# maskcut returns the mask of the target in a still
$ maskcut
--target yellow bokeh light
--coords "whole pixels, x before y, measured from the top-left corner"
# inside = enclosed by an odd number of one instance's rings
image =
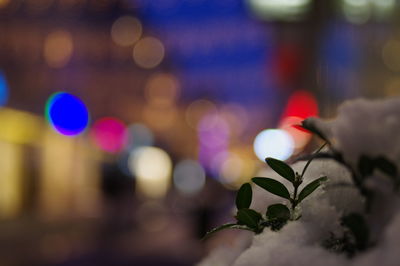
[[[137,42],[140,38],[142,34],[142,25],[140,21],[136,18],[128,16],[124,16],[117,19],[113,24],[111,30],[111,36],[113,41],[117,44],[121,46],[128,46],[132,45]]]
[[[0,141],[0,154],[1,158],[0,163],[0,215],[1,218],[10,218],[14,217],[18,214],[21,209],[23,201],[23,193],[22,195],[24,184],[22,183],[24,174],[23,171],[23,151],[22,147],[11,143]]]
[[[0,0],[0,8],[6,7],[10,2],[10,0]]]
[[[147,69],[154,68],[160,64],[164,57],[164,47],[162,43],[158,39],[151,37],[145,37],[137,42],[134,47],[133,52],[133,58],[136,64],[141,67]]]
[[[164,196],[169,188],[172,168],[172,162],[168,154],[162,149],[154,147],[141,147],[132,152],[129,158],[129,169],[134,174],[137,179],[137,186],[138,192],[145,196],[153,198],[160,198]]]
[[[179,83],[177,79],[173,76],[169,74],[163,73],[157,73],[150,78],[147,84],[145,91],[145,95],[148,101],[152,105],[163,106],[165,107],[170,106],[177,100],[179,92]]]
[[[385,90],[385,95],[391,97],[395,97],[400,96],[400,78],[394,78],[390,80],[386,83]]]
[[[20,144],[35,144],[40,138],[42,128],[44,124],[38,116],[33,115],[29,113],[7,108],[2,108],[0,111],[0,140],[13,143]]]
[[[62,30],[58,30],[53,32],[48,35],[45,41],[44,48],[44,57],[47,63],[51,67],[56,68],[60,68],[66,65],[69,61],[72,55],[73,51],[73,42],[72,37],[70,33]]]
[[[389,69],[393,71],[398,72],[400,71],[400,41],[396,40],[389,40],[384,46],[382,52],[382,57],[385,64]]]

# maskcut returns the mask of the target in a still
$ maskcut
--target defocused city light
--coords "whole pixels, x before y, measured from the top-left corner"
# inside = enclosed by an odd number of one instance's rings
[[[145,37],[137,42],[134,47],[133,52],[133,58],[137,65],[143,68],[148,69],[156,67],[160,64],[164,57],[164,47],[162,43],[157,39],[153,37]]]
[[[1,141],[0,144],[0,154],[1,158],[0,163],[0,186],[1,190],[0,197],[0,219],[11,218],[16,217],[19,213],[23,205],[23,186],[24,188],[23,179],[23,151],[22,147],[14,144]]]
[[[178,109],[175,107],[170,107],[156,106],[146,105],[143,110],[143,117],[145,121],[152,129],[157,130],[164,130],[171,129],[175,122],[176,122],[178,115]]]
[[[136,178],[138,192],[145,196],[155,198],[160,198],[164,196],[169,188],[172,168],[172,162],[168,154],[162,149],[154,147],[141,147],[132,152],[129,161],[129,167],[132,173]]]
[[[173,174],[173,181],[175,186],[181,193],[185,194],[190,195],[194,194],[198,192],[204,187],[206,178],[205,172],[203,168],[197,161],[191,160],[183,160],[178,163],[175,167]]]
[[[243,160],[238,156],[234,154],[229,154],[229,155],[226,159],[222,164],[220,170],[220,177],[223,183],[228,184],[233,184],[239,180],[242,176],[243,172],[244,164]]]
[[[195,101],[194,101],[187,107],[185,115],[186,121],[189,126],[194,129],[197,129],[199,121],[200,121],[202,117],[206,115],[208,113],[213,113],[217,112],[217,108],[215,104],[210,101],[204,99],[200,99]]]
[[[87,108],[83,102],[77,97],[71,94],[64,92],[59,92],[52,95],[48,100],[46,104],[45,113],[46,119],[55,130],[59,133],[63,135],[70,136],[74,136],[78,135],[84,131],[87,127],[89,122],[89,113]]]
[[[281,160],[285,160],[289,158],[292,154],[294,150],[294,146],[295,144],[290,134],[283,130],[275,129],[266,129],[259,133],[256,137],[253,144],[255,153],[260,160],[264,162],[266,157],[270,157],[275,158]]]
[[[369,0],[344,0],[342,4],[343,11],[345,16],[349,22],[357,24],[362,24],[366,22],[370,19],[372,11],[372,8]]]
[[[90,134],[93,140],[97,147],[98,147],[104,151],[111,153],[117,153],[122,150],[127,140],[128,134],[126,126],[122,121],[116,118],[112,117],[105,117],[97,120],[92,126]]]
[[[4,106],[7,103],[8,99],[9,91],[6,77],[4,73],[0,69],[0,106]]]
[[[16,144],[37,144],[40,140],[40,136],[43,129],[44,124],[40,117],[27,112],[6,108],[0,108],[0,140]]]
[[[145,95],[149,104],[154,105],[166,107],[174,104],[178,97],[179,93],[180,86],[178,81],[175,77],[170,74],[164,73],[157,73],[150,77],[147,83],[145,90]]]
[[[58,30],[51,33],[46,37],[45,41],[43,54],[46,61],[49,66],[55,68],[60,68],[65,66],[69,61],[72,55],[74,47],[72,37],[70,33],[62,30]]]
[[[278,128],[283,130],[290,134],[292,137],[294,142],[294,146],[295,150],[294,153],[296,153],[300,151],[304,148],[311,138],[312,134],[294,127],[297,125],[301,125],[301,122],[305,119],[303,118],[291,116],[288,116],[283,119],[280,123],[278,127]]]
[[[128,16],[124,16],[117,19],[113,24],[111,30],[111,36],[113,41],[117,44],[121,46],[128,46],[132,45],[137,42],[140,38],[142,34],[142,25],[140,21],[136,18]]]
[[[10,2],[12,0],[0,0],[0,8],[6,7]]]
[[[388,40],[390,41],[386,42],[382,50],[382,55],[383,61],[387,68],[395,72],[400,72],[400,41],[398,40]]]
[[[249,0],[247,1],[252,12],[258,17],[262,19],[271,20],[275,19],[288,21],[295,20],[302,18],[309,10],[311,6],[312,0]]]
[[[282,118],[289,117],[298,117],[304,119],[309,117],[318,115],[318,105],[316,99],[309,91],[299,90],[292,93],[288,100],[287,104],[283,113]]]
[[[142,124],[133,124],[128,127],[128,137],[126,146],[126,150],[133,150],[140,147],[145,146],[152,146],[154,143],[154,135],[150,129],[146,126]]]

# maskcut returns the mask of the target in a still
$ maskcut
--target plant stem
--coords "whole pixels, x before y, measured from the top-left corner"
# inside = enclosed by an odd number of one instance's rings
[[[308,160],[304,168],[303,169],[302,174],[301,172],[301,177],[303,177],[308,167],[314,158],[313,156],[310,160]],[[327,144],[327,142],[325,142],[317,151],[312,154],[314,155],[320,152]]]
[[[293,197],[291,201],[291,220],[293,220],[296,218],[294,217],[295,209],[296,207],[298,202],[297,201],[297,196],[298,188],[300,184],[297,184],[297,182],[294,186],[294,193]]]

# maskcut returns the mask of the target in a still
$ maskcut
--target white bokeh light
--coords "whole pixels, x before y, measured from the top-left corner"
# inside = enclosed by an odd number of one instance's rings
[[[266,157],[270,157],[275,158],[281,160],[285,160],[289,158],[292,154],[294,150],[294,146],[295,144],[290,134],[283,130],[277,129],[267,129],[260,132],[256,137],[254,141],[254,149],[255,153],[260,160],[264,162]]]
[[[140,193],[144,194],[146,196],[154,198],[160,198],[165,195],[169,187],[172,167],[172,162],[168,154],[162,149],[154,147],[148,147],[141,147],[131,152],[128,161],[128,165],[130,170],[137,180],[137,187]]]

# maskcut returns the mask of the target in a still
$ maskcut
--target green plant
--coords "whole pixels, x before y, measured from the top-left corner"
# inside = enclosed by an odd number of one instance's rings
[[[246,183],[241,186],[237,193],[236,200],[237,213],[235,217],[236,223],[228,223],[213,229],[206,234],[205,238],[219,231],[226,229],[239,229],[248,230],[258,234],[262,232],[267,227],[274,231],[278,231],[289,221],[297,220],[302,216],[298,212],[297,208],[299,204],[319,187],[323,182],[327,180],[326,176],[315,179],[300,190],[299,189],[303,182],[303,177],[310,164],[315,157],[311,157],[307,162],[301,174],[294,171],[289,165],[282,161],[272,158],[266,158],[266,163],[278,174],[290,182],[293,188],[293,193],[291,194],[286,186],[282,183],[274,179],[265,177],[255,177],[251,179],[253,183],[271,193],[287,200],[287,205],[279,203],[268,206],[265,215],[262,214],[250,208],[252,200],[252,188],[250,183]],[[317,153],[326,145],[324,144],[316,153]]]

